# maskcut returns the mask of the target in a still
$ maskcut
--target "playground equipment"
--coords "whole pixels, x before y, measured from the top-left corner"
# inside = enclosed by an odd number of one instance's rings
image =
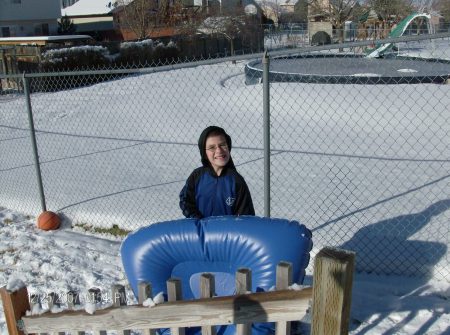
[[[432,27],[430,23],[431,15],[423,13],[421,14],[417,13],[413,13],[398,23],[396,27],[392,30],[388,36],[388,38],[396,38],[402,36],[412,21],[418,18],[423,18],[427,19],[428,25],[428,32],[432,32]],[[385,43],[383,44],[379,44],[376,49],[372,50],[367,56],[369,58],[375,58],[379,57],[386,51],[393,47],[393,43]]]
[[[403,57],[380,57],[366,58],[368,56],[344,54],[317,54],[294,55],[289,57],[274,57],[270,62],[270,70],[268,74],[270,82],[293,82],[335,84],[406,84],[429,83],[445,83],[449,79],[450,67],[449,62],[431,62],[421,58],[410,59]],[[260,59],[248,63],[245,67],[246,84],[257,84],[263,77],[263,65]],[[407,71],[398,71],[402,69],[407,69]]]

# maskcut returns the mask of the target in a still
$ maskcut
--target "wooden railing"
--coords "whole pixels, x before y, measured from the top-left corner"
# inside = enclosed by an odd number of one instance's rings
[[[140,283],[138,290],[138,305],[127,306],[124,288],[115,284],[112,290],[113,306],[105,309],[96,310],[92,315],[84,310],[76,310],[77,299],[76,294],[72,293],[74,298],[69,305],[70,310],[57,313],[49,312],[34,316],[25,316],[36,301],[31,300],[25,287],[15,292],[8,292],[5,287],[0,289],[8,330],[10,335],[42,333],[64,334],[65,330],[80,335],[88,330],[98,334],[106,334],[105,330],[115,330],[125,334],[130,334],[130,329],[143,330],[144,334],[155,334],[155,329],[170,328],[173,335],[184,335],[185,327],[202,326],[202,334],[215,335],[215,325],[225,325],[236,324],[236,334],[251,334],[251,322],[276,322],[276,335],[290,335],[290,321],[300,321],[308,312],[312,312],[311,334],[335,335],[348,333],[352,283],[355,254],[339,249],[324,248],[317,254],[314,266],[313,287],[305,287],[300,290],[288,289],[292,282],[292,266],[288,263],[282,262],[277,266],[276,291],[256,293],[248,293],[251,283],[251,272],[248,268],[239,270],[236,275],[236,296],[212,297],[214,292],[214,277],[210,274],[202,274],[201,279],[201,299],[185,301],[181,300],[181,282],[175,278],[167,281],[168,301],[150,308],[142,305],[145,300],[152,296],[151,285],[147,283]],[[51,300],[48,306],[51,310],[52,304]]]

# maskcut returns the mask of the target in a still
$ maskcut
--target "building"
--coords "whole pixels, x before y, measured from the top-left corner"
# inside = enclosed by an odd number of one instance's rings
[[[281,8],[281,12],[284,13],[294,13],[295,9],[295,5],[297,4],[298,0],[283,0],[279,2],[279,7]]]
[[[57,35],[58,21],[61,15],[61,0],[4,0],[0,2],[0,37],[9,37],[40,36]]]
[[[78,1],[80,0],[61,0],[61,8],[63,9],[67,7],[71,6]]]
[[[331,42],[331,38],[333,35],[333,27],[329,17],[329,12],[330,4],[329,0],[319,0],[314,3],[308,5],[308,30],[310,38],[310,42],[314,44],[327,44]]]
[[[72,21],[75,27],[75,34],[88,34],[98,40],[112,40],[121,39],[121,37],[117,35],[117,30],[114,23],[113,14],[116,7],[116,1],[110,0],[77,0],[74,4],[61,10],[61,15],[66,16]]]

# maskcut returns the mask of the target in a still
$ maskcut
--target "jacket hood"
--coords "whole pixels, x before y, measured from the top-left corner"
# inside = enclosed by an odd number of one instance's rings
[[[231,153],[232,143],[231,137],[227,134],[223,128],[216,126],[209,126],[203,130],[199,138],[198,143],[199,150],[200,152],[202,165],[205,167],[210,167],[210,164],[206,154],[206,140],[208,136],[212,133],[220,134],[224,136],[226,140],[229,151]],[[230,154],[230,159],[226,167],[235,169],[234,164]]]

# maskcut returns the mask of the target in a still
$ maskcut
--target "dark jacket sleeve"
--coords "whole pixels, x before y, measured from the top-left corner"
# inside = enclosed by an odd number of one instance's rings
[[[250,192],[246,183],[243,177],[239,173],[236,179],[236,197],[234,215],[255,215],[255,212]]]
[[[195,169],[188,178],[184,186],[181,191],[179,196],[180,200],[179,205],[181,209],[184,216],[188,218],[202,218],[202,216],[198,209],[197,209],[195,197],[195,188],[196,178],[197,174]]]

